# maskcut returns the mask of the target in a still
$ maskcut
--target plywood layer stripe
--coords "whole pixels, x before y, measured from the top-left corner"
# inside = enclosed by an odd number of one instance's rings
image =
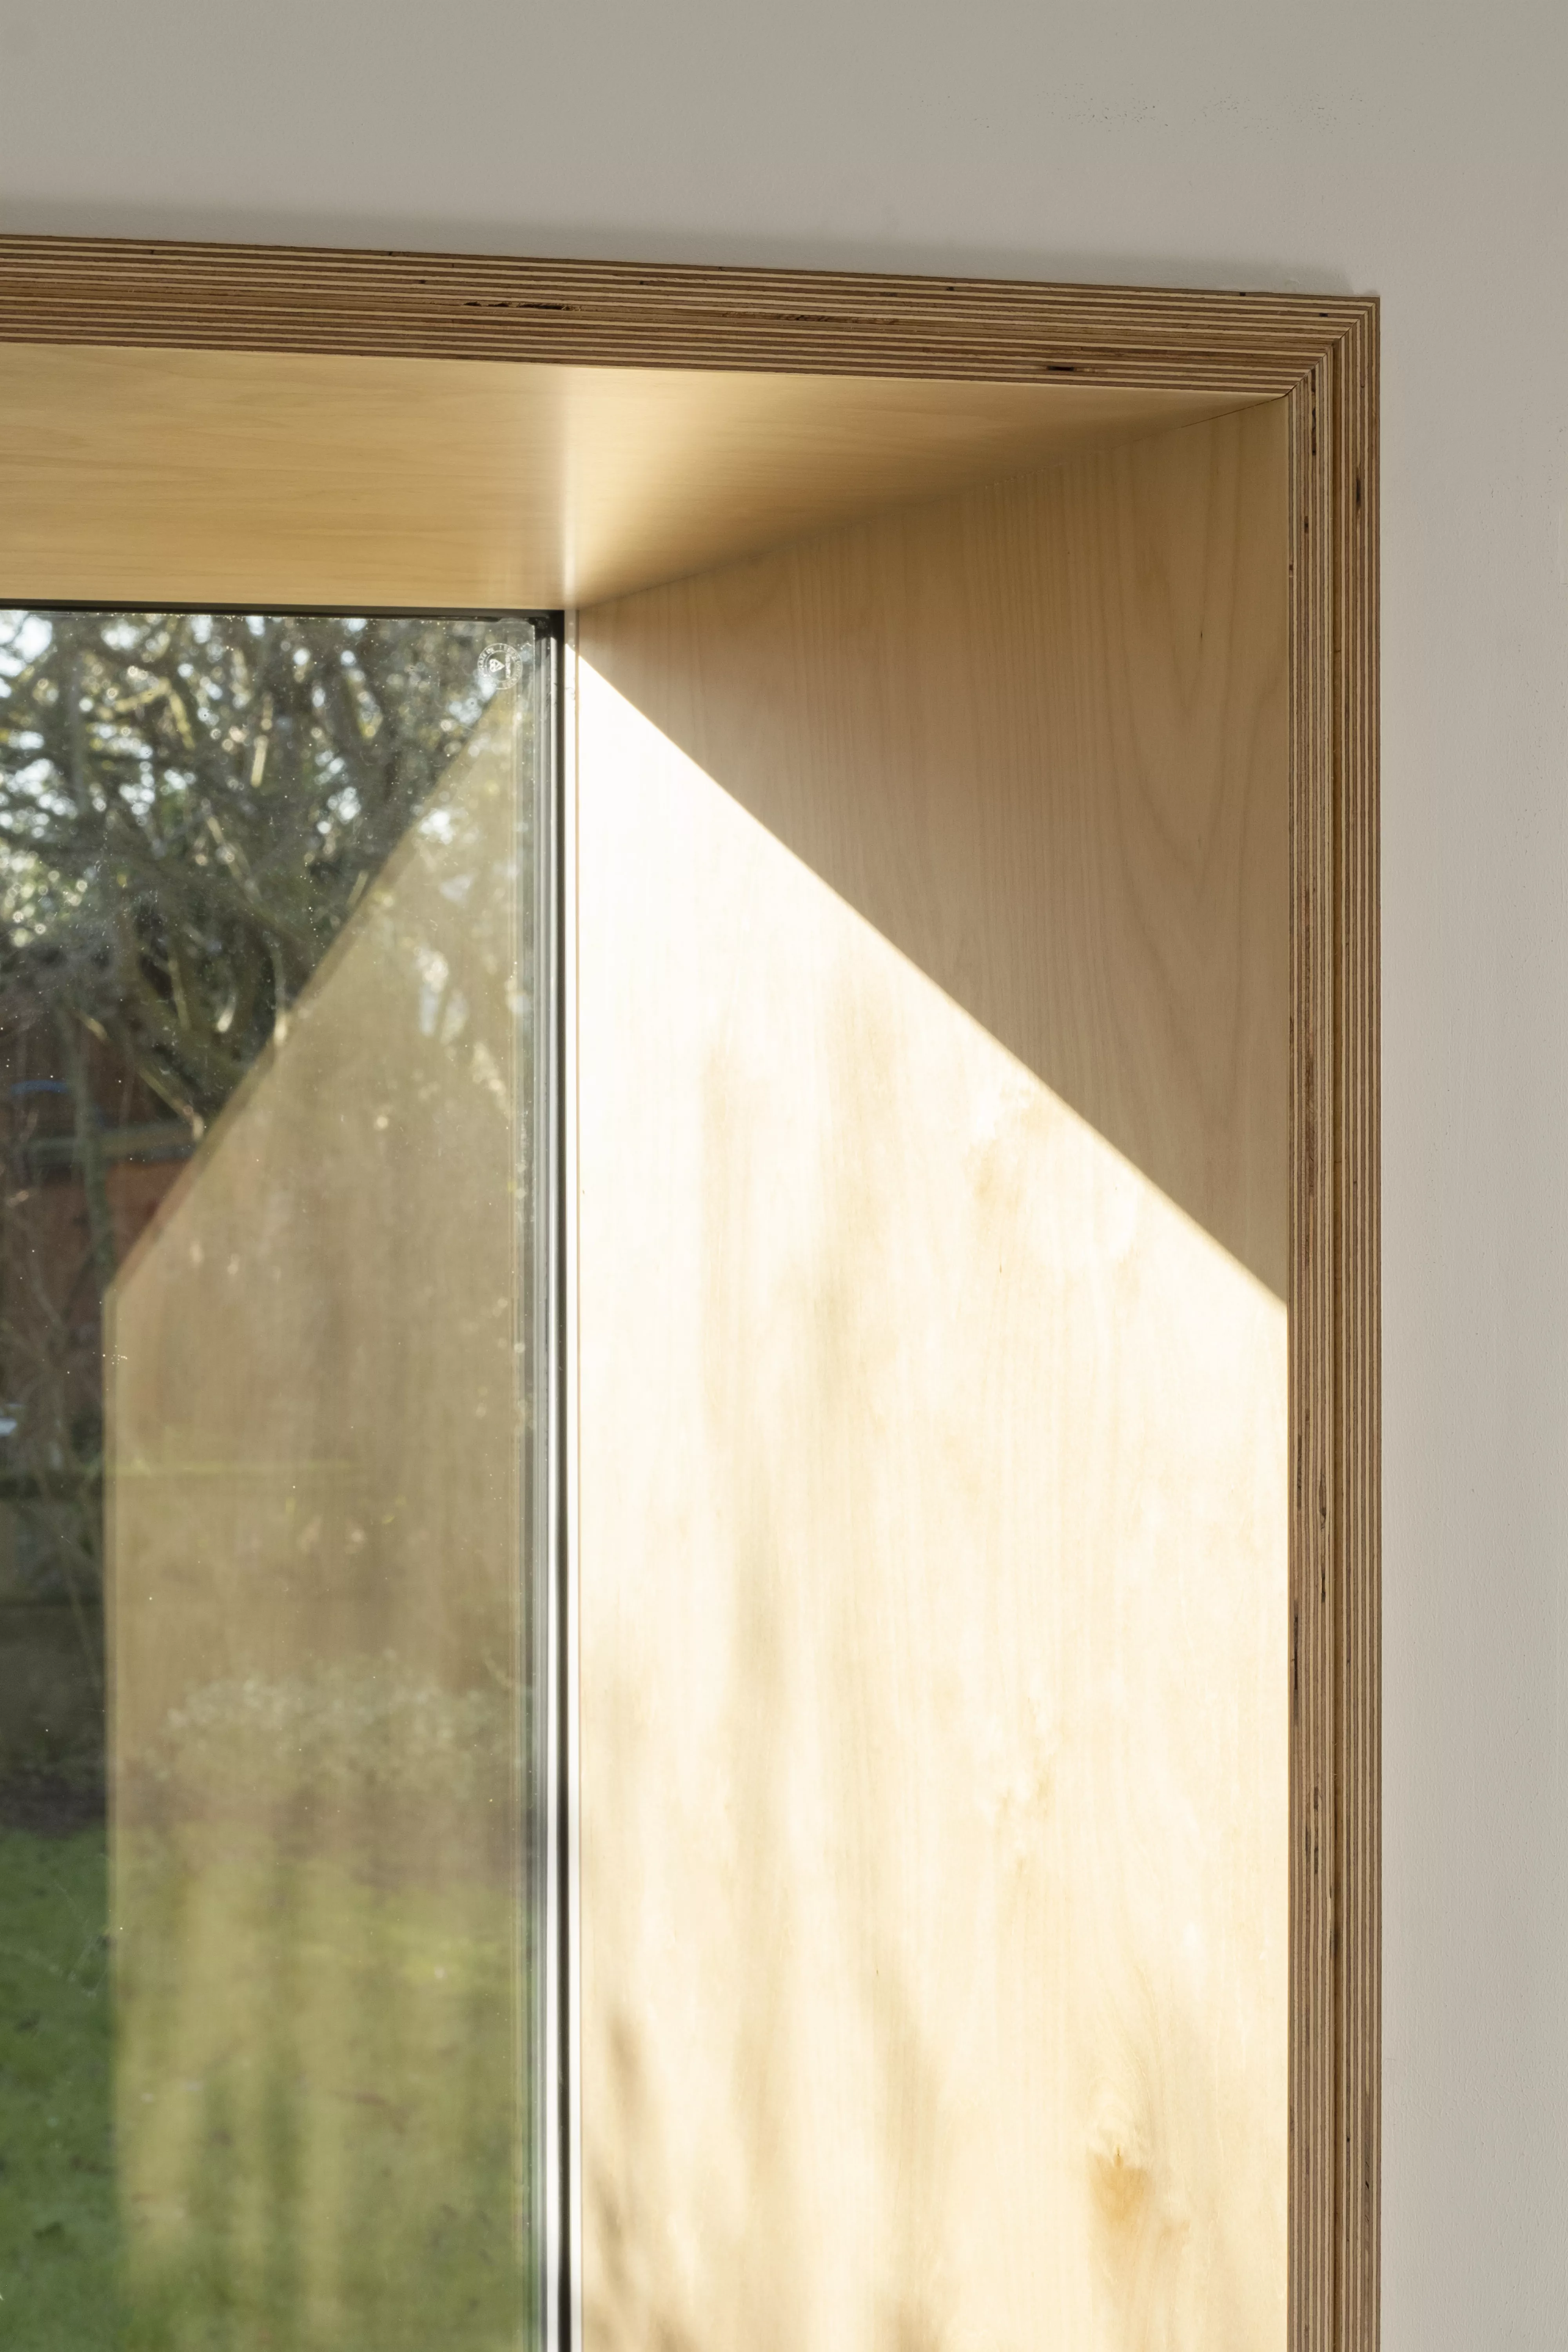
[[[1027,381],[1047,378],[1286,394],[1356,304],[1244,294],[1034,287],[1008,281],[631,266],[620,264],[18,236],[0,239],[0,333],[9,340],[528,359],[624,365],[679,365]]]

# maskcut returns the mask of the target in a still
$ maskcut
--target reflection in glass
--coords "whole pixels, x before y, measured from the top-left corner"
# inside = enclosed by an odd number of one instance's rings
[[[9,1123],[0,1293],[0,1822],[8,1955],[0,1963],[0,2059],[16,2087],[0,2125],[0,2282],[9,2323],[37,2347],[509,2347],[531,2339],[539,2187],[531,2090],[539,1727],[531,1705],[535,1256],[533,1007],[544,642],[520,621],[13,613],[0,617],[0,1057]]]

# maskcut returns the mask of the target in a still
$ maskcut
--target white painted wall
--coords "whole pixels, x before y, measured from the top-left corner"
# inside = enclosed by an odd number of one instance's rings
[[[559,0],[552,9],[474,0],[0,0],[0,226],[884,268],[1374,292],[1384,298],[1385,1922],[1385,2339],[1390,2352],[1568,2346],[1568,13],[1558,0],[798,0],[763,11],[746,0]]]

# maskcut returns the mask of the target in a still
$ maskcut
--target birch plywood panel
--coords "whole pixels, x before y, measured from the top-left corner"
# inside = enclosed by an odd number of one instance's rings
[[[11,600],[552,606],[599,600],[711,565],[846,520],[1237,406],[1237,393],[1073,383],[952,383],[696,369],[561,366],[505,360],[0,344],[0,594]],[[80,496],[84,462],[90,463],[91,499]]]
[[[902,513],[584,615],[584,657],[1280,1297],[1287,1295],[1288,897],[1285,410],[1279,404]]]
[[[1285,2342],[1288,1947],[1285,803],[1281,449],[1274,420],[1257,441],[1153,446],[1002,497],[984,492],[584,618],[580,679],[578,954],[584,2302],[594,2352],[656,2343],[1173,2351]]]

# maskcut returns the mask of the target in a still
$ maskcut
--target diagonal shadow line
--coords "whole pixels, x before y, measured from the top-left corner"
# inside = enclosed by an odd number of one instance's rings
[[[578,650],[584,662],[1280,1299],[1288,1291],[1289,853],[1284,420],[1274,404],[879,519],[583,613]]]

